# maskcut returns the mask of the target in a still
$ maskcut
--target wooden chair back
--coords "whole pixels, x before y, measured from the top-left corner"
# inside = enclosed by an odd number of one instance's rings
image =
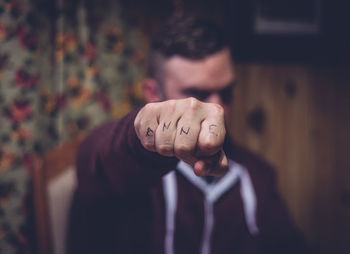
[[[67,227],[68,217],[71,201],[76,185],[75,166],[75,162],[77,150],[82,139],[82,135],[77,138],[66,142],[50,151],[41,158],[36,161],[32,175],[32,183],[34,199],[34,207],[36,224],[37,254],[65,254],[65,231]]]

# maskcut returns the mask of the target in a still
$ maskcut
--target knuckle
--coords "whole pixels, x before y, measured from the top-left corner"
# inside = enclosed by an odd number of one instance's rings
[[[191,98],[187,98],[188,109],[193,110],[197,110],[200,106],[200,101],[197,99],[193,97],[189,97]]]
[[[150,150],[148,151],[153,151],[154,149],[154,142],[147,140],[148,141],[143,141],[143,143],[142,143],[145,149]]]
[[[211,111],[215,114],[220,116],[224,116],[224,109],[221,105],[213,103],[211,105]]]
[[[145,105],[143,109],[143,111],[150,112],[152,112],[156,110],[156,104],[154,103],[149,103]]]
[[[199,143],[199,149],[204,152],[209,153],[213,153],[217,152],[220,148],[221,147],[218,143],[213,141],[214,140],[209,139],[205,139],[205,140]]]
[[[192,154],[193,148],[191,145],[187,144],[179,144],[175,146],[174,151],[176,155],[181,156],[185,156],[191,154]]]
[[[161,144],[163,145],[158,145],[157,148],[157,152],[162,155],[167,156],[172,155],[173,153],[173,146],[169,144]]]
[[[142,111],[149,111],[152,107],[152,103],[150,103],[146,104],[143,108]]]
[[[162,107],[163,113],[165,110],[166,114],[170,114],[174,112],[175,112],[176,108],[176,100],[169,100],[164,102],[164,107]]]
[[[167,106],[171,109],[175,109],[176,105],[176,100],[169,100],[165,102],[167,103]]]

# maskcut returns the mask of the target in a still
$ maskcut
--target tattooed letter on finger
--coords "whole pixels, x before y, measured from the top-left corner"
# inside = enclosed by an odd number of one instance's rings
[[[154,133],[152,129],[151,128],[147,128],[146,134],[147,138],[149,136],[153,136]]]

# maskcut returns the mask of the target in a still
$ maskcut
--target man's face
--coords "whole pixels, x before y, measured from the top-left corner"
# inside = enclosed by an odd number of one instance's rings
[[[224,49],[201,60],[191,60],[178,56],[171,57],[164,62],[164,78],[163,89],[165,100],[172,99],[178,99],[190,97],[195,97],[201,101],[220,104],[225,109],[225,119],[228,120],[229,108],[232,96],[232,90],[234,86],[235,80],[232,61],[229,49]]]

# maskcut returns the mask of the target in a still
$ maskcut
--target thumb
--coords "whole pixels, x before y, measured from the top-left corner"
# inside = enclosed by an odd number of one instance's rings
[[[194,169],[194,173],[198,176],[223,176],[228,170],[228,160],[224,151],[221,149],[219,152],[211,156],[207,157],[203,157],[198,160],[195,162],[193,167]]]

